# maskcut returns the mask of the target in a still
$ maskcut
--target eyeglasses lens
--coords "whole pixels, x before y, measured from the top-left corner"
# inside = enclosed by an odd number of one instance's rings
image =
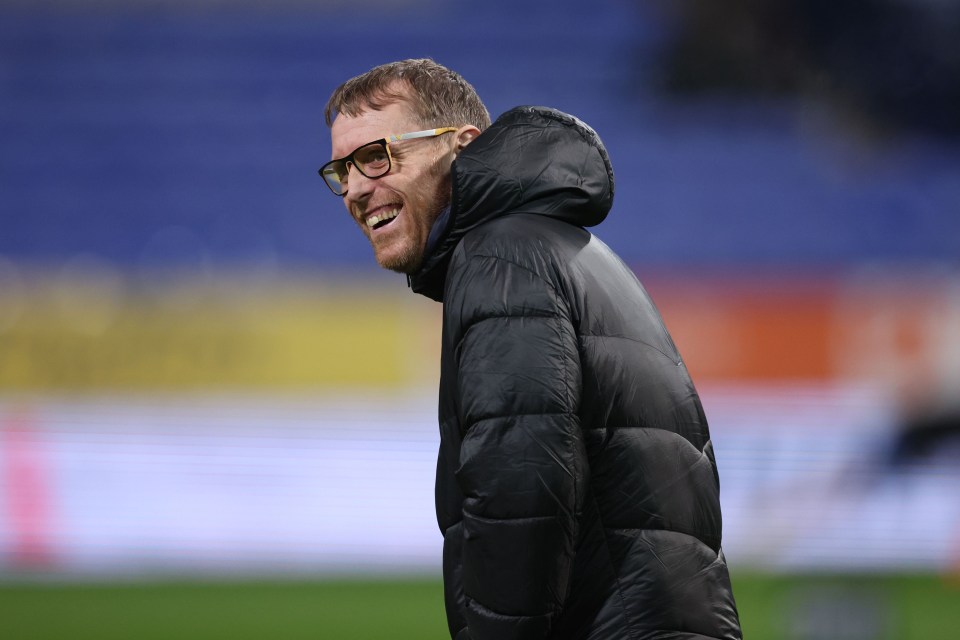
[[[353,160],[356,166],[360,169],[361,173],[370,178],[374,178],[379,177],[387,173],[390,167],[390,158],[384,143],[378,141],[367,145],[354,152],[353,156]]]
[[[346,158],[329,163],[322,169],[322,176],[337,196],[346,193],[350,165],[354,166],[365,176],[369,178],[379,178],[390,171],[390,156],[383,141],[376,141],[359,148]]]

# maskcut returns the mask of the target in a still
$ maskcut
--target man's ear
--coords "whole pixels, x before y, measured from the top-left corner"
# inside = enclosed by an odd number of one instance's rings
[[[472,125],[465,125],[457,130],[455,135],[456,139],[456,152],[459,153],[461,151],[481,133],[479,129]]]

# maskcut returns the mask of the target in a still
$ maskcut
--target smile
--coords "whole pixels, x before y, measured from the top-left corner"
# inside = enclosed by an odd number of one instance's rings
[[[399,209],[392,209],[379,214],[368,217],[365,221],[368,227],[372,229],[377,229],[384,226],[399,215]]]

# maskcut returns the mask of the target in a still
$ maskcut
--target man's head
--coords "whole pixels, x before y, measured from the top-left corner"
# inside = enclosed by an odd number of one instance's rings
[[[332,158],[337,160],[324,168],[332,188],[343,195],[345,205],[372,245],[378,263],[385,268],[405,273],[414,273],[422,262],[430,230],[442,210],[449,205],[451,195],[450,168],[456,154],[491,124],[489,114],[473,88],[458,74],[428,59],[415,59],[386,64],[349,80],[336,89],[328,102],[325,112],[326,122],[331,128]],[[419,133],[413,138],[402,134]]]

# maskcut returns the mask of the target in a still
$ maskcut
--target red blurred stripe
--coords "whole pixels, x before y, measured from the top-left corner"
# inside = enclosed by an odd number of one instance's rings
[[[10,525],[12,543],[9,551],[13,567],[36,568],[51,565],[54,556],[51,541],[51,499],[49,469],[41,440],[37,438],[35,419],[24,411],[18,411],[5,417],[0,425],[0,468],[3,472],[2,484],[6,489],[7,518]]]

